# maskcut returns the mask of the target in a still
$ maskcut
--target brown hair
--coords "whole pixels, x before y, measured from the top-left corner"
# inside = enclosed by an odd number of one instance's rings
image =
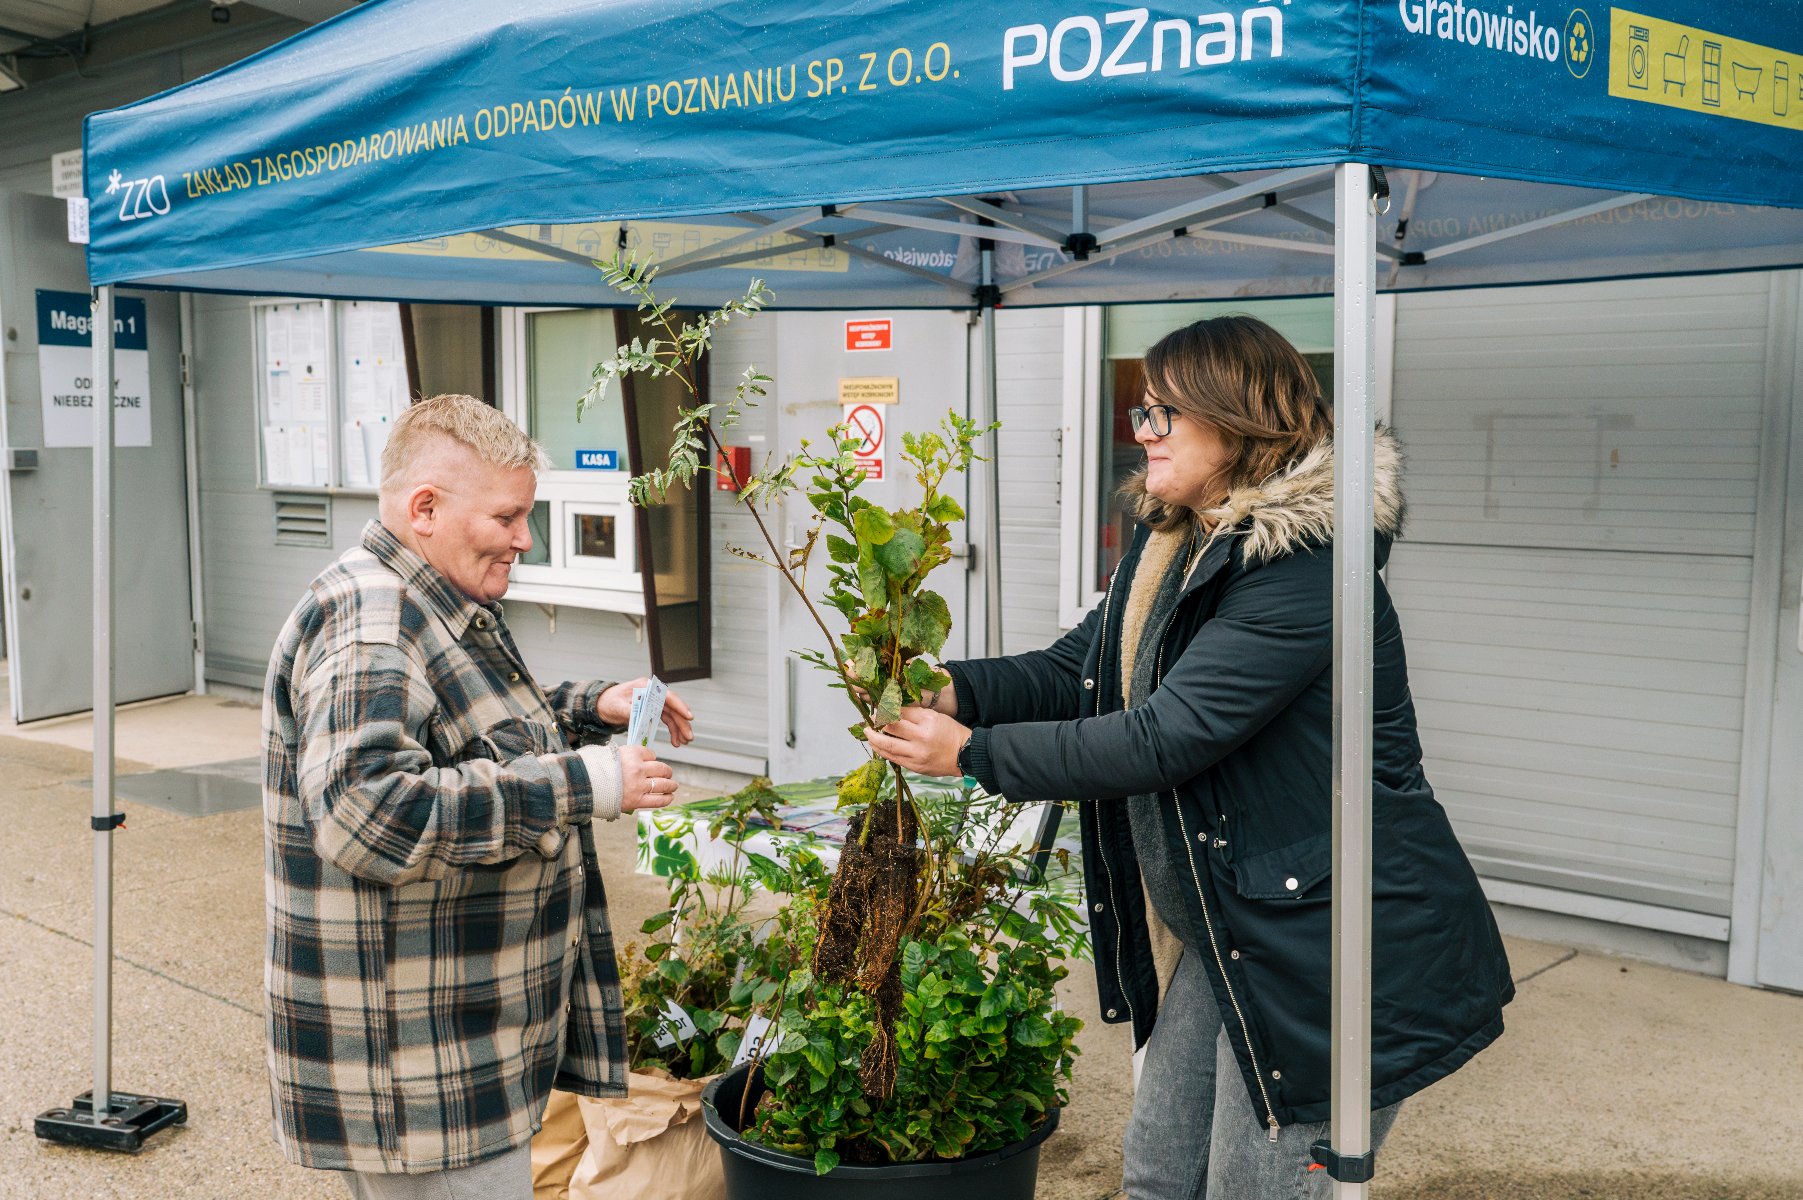
[[[1186,417],[1217,428],[1229,452],[1229,460],[1213,482],[1212,504],[1221,502],[1235,489],[1263,482],[1333,435],[1333,419],[1309,363],[1282,334],[1254,316],[1230,315],[1199,321],[1168,333],[1149,349],[1144,360],[1145,404],[1168,404]],[[1139,520],[1160,531],[1194,518],[1190,509],[1168,505],[1145,492],[1146,471],[1143,467],[1127,477],[1118,493]]]

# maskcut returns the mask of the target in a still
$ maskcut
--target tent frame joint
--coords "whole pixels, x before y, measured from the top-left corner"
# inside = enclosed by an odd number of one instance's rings
[[[1327,1139],[1319,1139],[1312,1144],[1310,1151],[1313,1161],[1325,1170],[1336,1182],[1361,1184],[1370,1182],[1375,1176],[1375,1149],[1358,1156],[1343,1155],[1336,1151]]]
[[[1080,230],[1072,233],[1065,239],[1063,249],[1078,261],[1086,261],[1093,252],[1099,248],[1099,241],[1094,234],[1085,230]]]

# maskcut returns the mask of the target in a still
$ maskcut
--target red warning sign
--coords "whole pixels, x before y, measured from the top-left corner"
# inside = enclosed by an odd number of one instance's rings
[[[846,320],[845,325],[845,347],[847,351],[891,350],[892,346],[891,319],[865,319],[861,320]]]
[[[847,405],[844,410],[848,435],[861,438],[861,443],[853,452],[855,462],[864,469],[866,479],[881,481],[884,477],[885,445],[886,441],[883,411],[880,407],[867,404]]]

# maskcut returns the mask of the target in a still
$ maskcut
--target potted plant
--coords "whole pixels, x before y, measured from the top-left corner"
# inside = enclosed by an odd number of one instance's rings
[[[810,839],[787,839],[772,857],[745,851],[744,842],[754,824],[776,825],[776,795],[761,778],[698,818],[682,808],[655,813],[655,833],[640,845],[640,866],[669,881],[668,904],[639,927],[646,940],[627,942],[619,952],[629,1068],[629,1095],[596,1101],[556,1092],[535,1148],[535,1194],[593,1200],[625,1191],[648,1200],[661,1196],[699,1200],[725,1193],[720,1167],[697,1117],[704,1088],[734,1062],[758,1012],[774,1009],[781,976],[795,958],[789,907],[772,917],[758,916],[753,907],[760,887],[779,900],[790,886],[823,891],[827,876]],[[690,844],[719,849],[702,856]]]
[[[839,781],[839,805],[850,814],[849,831],[833,874],[813,887],[791,875],[771,880],[792,894],[785,916],[791,962],[765,983],[777,982],[778,1033],[755,1061],[709,1084],[703,1105],[708,1128],[724,1149],[729,1196],[791,1196],[817,1179],[822,1195],[909,1190],[921,1175],[965,1174],[989,1195],[1031,1195],[1039,1142],[1055,1128],[1081,1022],[1058,1010],[1054,987],[1085,940],[1074,897],[1032,885],[1026,857],[1004,841],[1014,806],[958,788],[924,787],[873,756]],[[732,550],[779,572],[813,618],[822,642],[797,654],[832,677],[860,718],[847,732],[856,739],[950,680],[931,663],[952,628],[947,604],[925,585],[933,570],[950,559],[951,525],[965,515],[945,484],[976,460],[977,424],[950,412],[936,432],[902,438],[921,496],[910,508],[884,509],[858,493],[864,478],[843,425],[830,430],[826,441],[742,479],[733,470],[715,428],[730,426],[771,380],[750,366],[725,404],[713,404],[697,389],[696,367],[718,325],[762,309],[770,295],[761,281],[719,309],[682,318],[654,292],[655,267],[629,259],[600,264],[610,284],[635,297],[648,338],[635,338],[598,366],[582,407],[600,400],[613,380],[640,373],[679,380],[694,403],[681,409],[668,463],[632,481],[633,500],[649,504],[706,469],[728,471],[764,542],[763,548]],[[798,548],[778,548],[761,506],[800,487],[816,513]],[[819,605],[807,588],[807,572],[821,546],[828,561]],[[843,633],[830,628],[821,605],[837,613]]]

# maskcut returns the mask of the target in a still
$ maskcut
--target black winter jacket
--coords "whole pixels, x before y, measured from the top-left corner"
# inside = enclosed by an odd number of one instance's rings
[[[1120,616],[1146,536],[1143,529],[1111,581],[1106,599],[1080,626],[1046,650],[1004,658],[950,663],[962,720],[974,729],[966,761],[982,785],[1018,801],[1080,799],[1086,891],[1101,1005],[1106,1021],[1132,1021],[1137,1045],[1150,1036],[1159,1001],[1142,887],[1123,797],[1164,792],[1176,807],[1168,826],[1174,861],[1189,863],[1197,892],[1184,942],[1201,952],[1256,1112],[1275,1125],[1322,1121],[1330,1116],[1332,733],[1332,453],[1325,444],[1277,479],[1230,498],[1232,532],[1215,540],[1197,566],[1159,643],[1158,688],[1142,707],[1122,705]],[[1372,1106],[1387,1107],[1450,1073],[1499,1036],[1513,987],[1501,939],[1477,880],[1424,776],[1398,618],[1380,579],[1376,586],[1373,731]],[[1401,513],[1394,445],[1379,438],[1377,565],[1386,561]]]

